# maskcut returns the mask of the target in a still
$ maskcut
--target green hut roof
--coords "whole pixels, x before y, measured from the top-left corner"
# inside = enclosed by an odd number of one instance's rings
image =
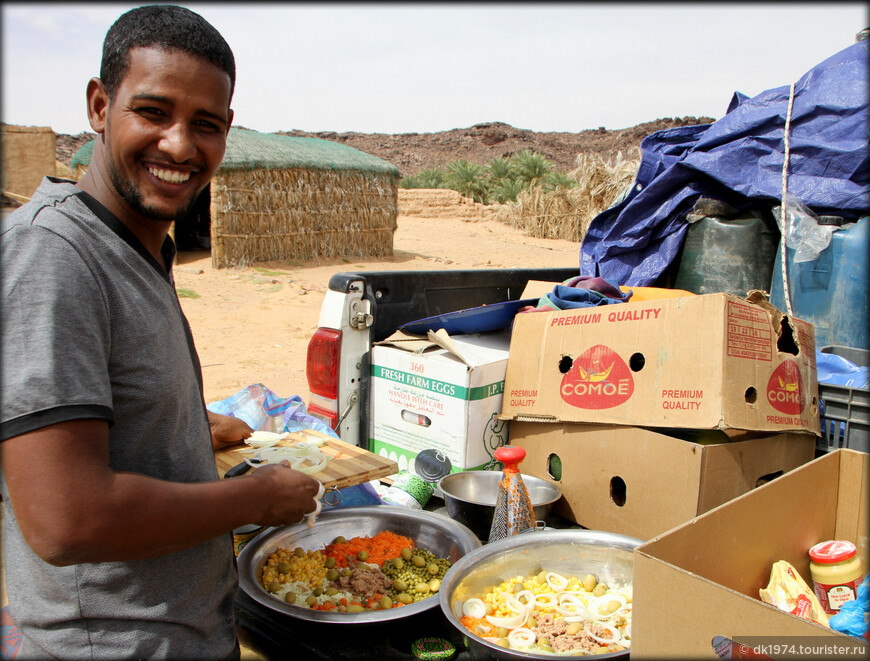
[[[228,136],[226,152],[219,171],[266,169],[289,169],[293,168],[368,172],[399,177],[399,168],[387,161],[343,144],[321,139],[262,133],[250,130],[231,128]],[[81,147],[72,157],[71,166],[75,169],[78,165],[89,166],[93,150],[93,140]]]

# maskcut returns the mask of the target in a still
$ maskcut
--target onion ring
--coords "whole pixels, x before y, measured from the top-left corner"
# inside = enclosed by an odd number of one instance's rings
[[[486,614],[486,605],[480,598],[471,598],[462,603],[462,615],[475,618],[483,618]]]
[[[507,638],[512,647],[522,648],[525,647],[529,647],[535,643],[536,639],[536,634],[530,629],[522,627],[518,627],[509,633]]]

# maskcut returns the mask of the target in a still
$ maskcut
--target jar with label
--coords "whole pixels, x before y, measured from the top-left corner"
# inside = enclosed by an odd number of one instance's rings
[[[241,551],[248,542],[265,529],[265,527],[257,524],[248,524],[233,530],[233,543],[235,556],[238,557]]]
[[[856,598],[858,588],[863,580],[863,572],[855,543],[843,540],[829,540],[810,547],[809,554],[811,560],[810,567],[815,593],[827,614],[837,614],[843,604]]]

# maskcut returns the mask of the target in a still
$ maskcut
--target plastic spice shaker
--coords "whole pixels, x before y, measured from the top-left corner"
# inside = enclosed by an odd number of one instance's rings
[[[855,543],[843,540],[829,540],[810,547],[809,554],[811,560],[810,567],[815,593],[826,612],[832,614],[839,612],[842,604],[856,598],[857,590],[863,580],[863,574]]]
[[[536,524],[534,511],[527,488],[522,479],[519,468],[519,463],[526,457],[526,452],[522,447],[514,446],[504,446],[495,450],[494,458],[503,464],[503,475],[499,488],[493,521],[491,526],[488,543],[518,534],[529,529],[534,529]]]

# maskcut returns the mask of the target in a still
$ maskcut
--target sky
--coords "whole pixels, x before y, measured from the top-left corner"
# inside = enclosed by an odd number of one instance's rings
[[[678,3],[265,3],[180,3],[207,18],[225,37],[236,57],[235,125],[266,132],[298,130],[397,134],[437,132],[495,121],[538,132],[577,132],[596,128],[619,129],[665,117],[722,117],[735,90],[750,96],[794,82],[815,65],[855,42],[855,34],[870,24],[865,3],[812,2]],[[57,133],[75,134],[91,130],[86,117],[85,90],[88,79],[99,74],[101,47],[106,31],[121,13],[142,3],[2,3],[2,122],[51,128]]]

